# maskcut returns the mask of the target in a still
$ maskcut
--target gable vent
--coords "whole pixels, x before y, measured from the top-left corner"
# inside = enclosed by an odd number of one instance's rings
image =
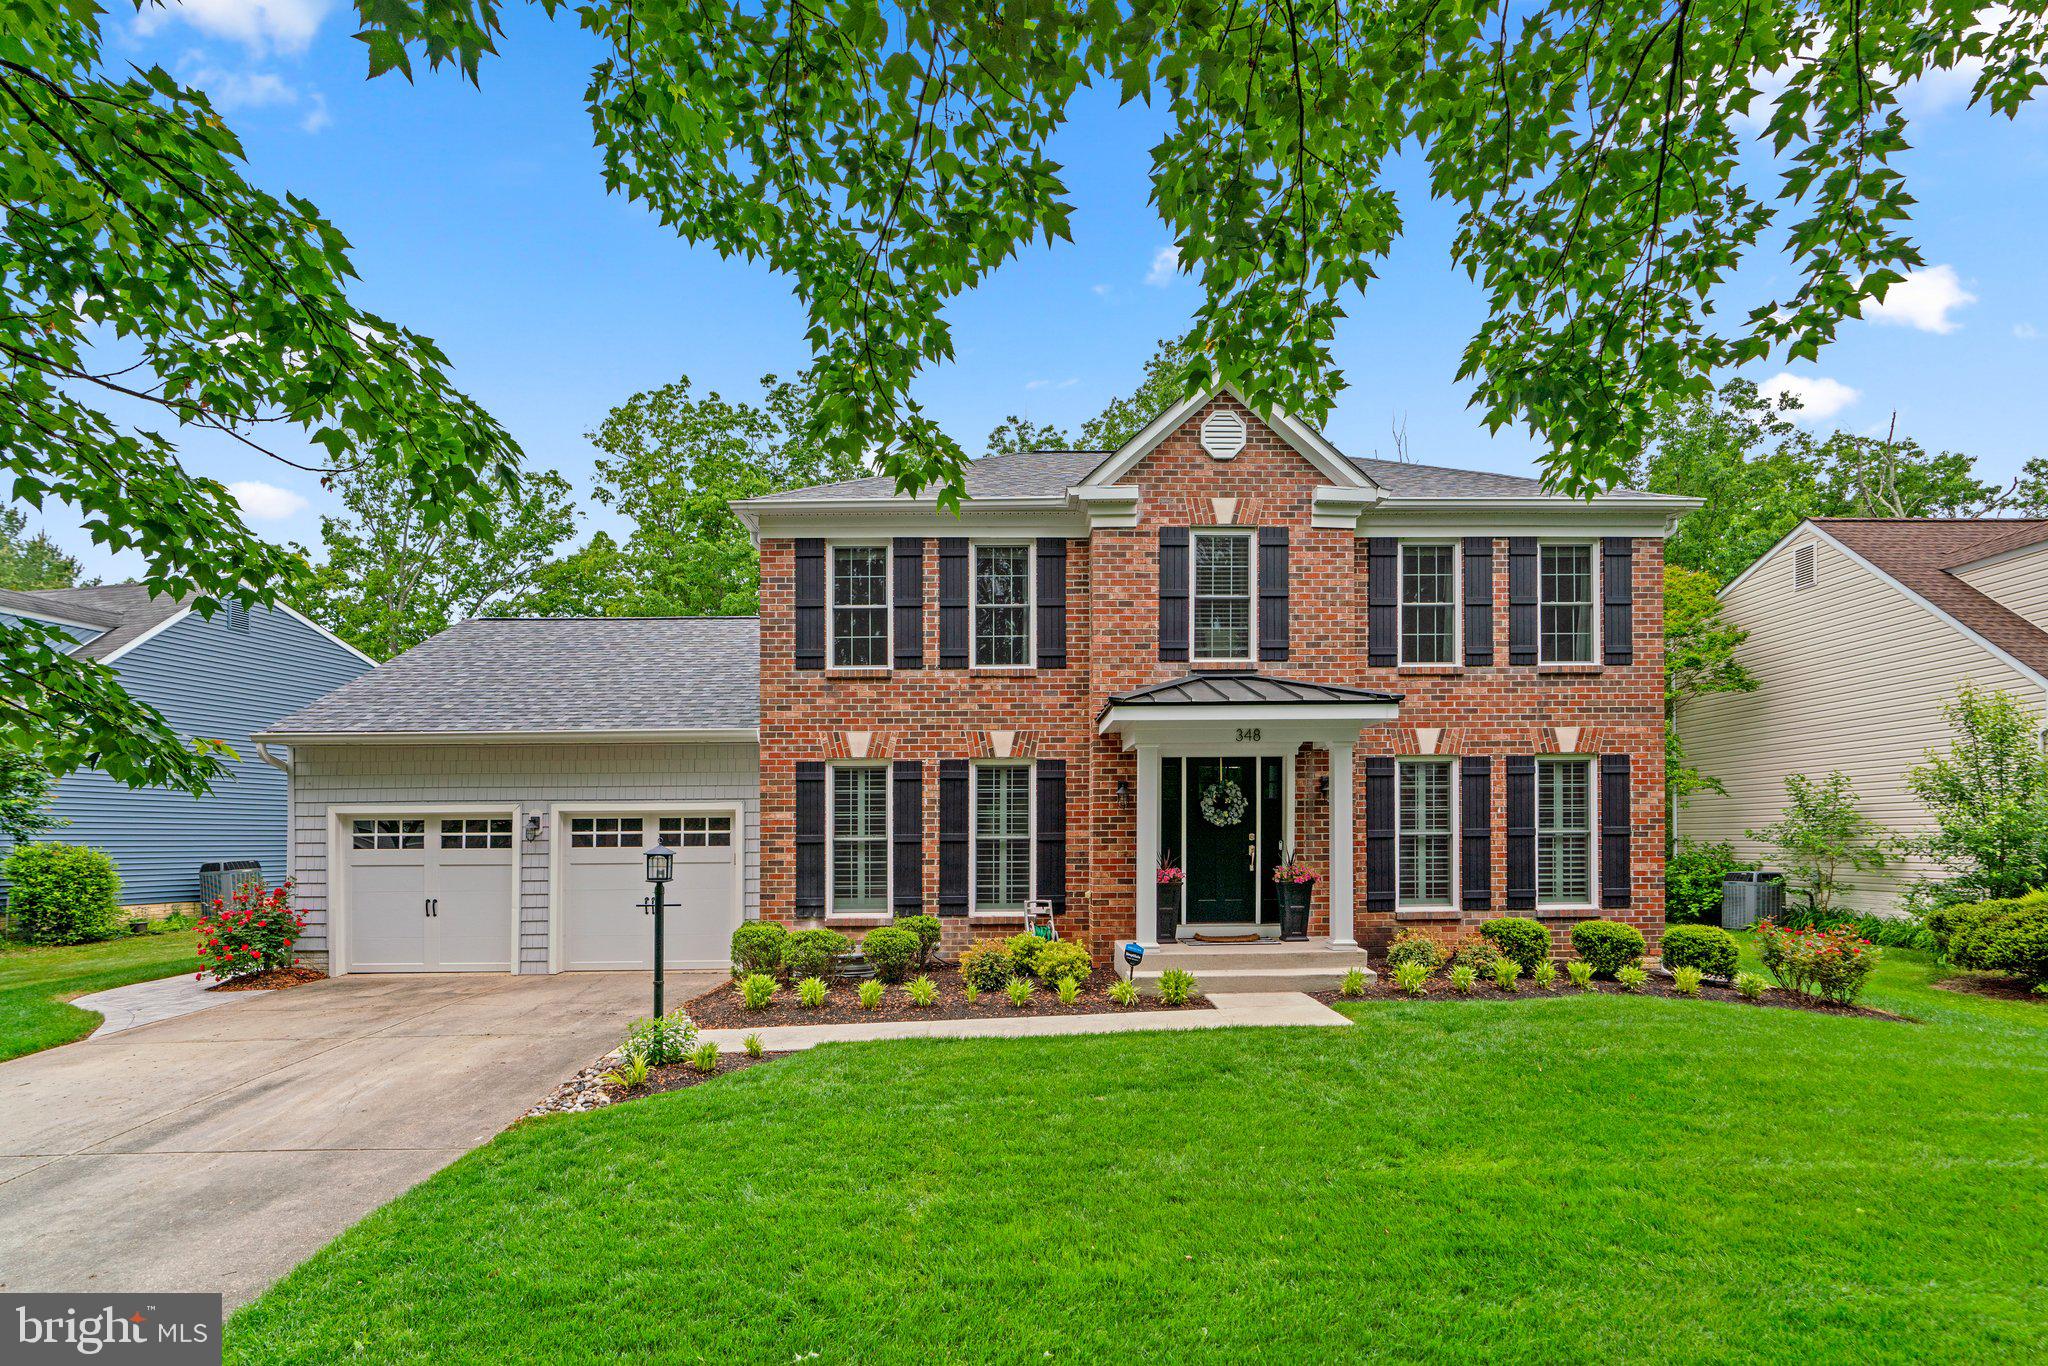
[[[1794,548],[1793,571],[1794,586],[1796,590],[1805,590],[1813,587],[1816,581],[1815,568],[1815,547],[1810,544],[1798,546]]]
[[[1220,409],[1211,413],[1203,422],[1200,429],[1200,440],[1204,451],[1216,460],[1228,460],[1235,457],[1245,447],[1247,436],[1246,424],[1240,415],[1231,410]]]

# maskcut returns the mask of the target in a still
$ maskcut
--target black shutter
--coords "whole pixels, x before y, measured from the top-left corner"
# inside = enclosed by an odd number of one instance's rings
[[[1600,757],[1600,806],[1601,904],[1609,909],[1630,906],[1631,762],[1628,754],[1607,754]]]
[[[916,537],[897,537],[892,544],[894,667],[900,670],[914,670],[923,668],[923,541]]]
[[[1376,668],[1390,668],[1397,665],[1399,658],[1399,543],[1395,538],[1375,537],[1368,541],[1368,666]]]
[[[1166,661],[1185,661],[1189,659],[1190,622],[1189,599],[1189,529],[1182,527],[1161,527],[1158,532],[1159,584],[1158,624],[1159,628],[1159,659]]]
[[[794,636],[794,662],[797,669],[816,670],[824,668],[826,636],[825,621],[825,544],[821,538],[800,538],[794,541],[795,567],[794,591],[795,611]]]
[[[1490,667],[1494,661],[1493,595],[1493,542],[1488,537],[1470,537],[1463,542],[1464,576],[1464,664],[1473,667]]]
[[[1513,538],[1509,542],[1510,638],[1509,663],[1515,667],[1538,664],[1538,615],[1539,581],[1538,546],[1534,538]]]
[[[1633,643],[1632,541],[1625,537],[1610,537],[1603,541],[1603,591],[1604,613],[1602,626],[1605,664],[1610,666],[1627,665],[1633,663]]]
[[[1066,605],[1067,546],[1063,538],[1039,538],[1036,549],[1037,561],[1036,605],[1037,609],[1036,666],[1041,669],[1054,669],[1067,667],[1066,638],[1067,613]]]
[[[1055,914],[1064,913],[1067,908],[1066,881],[1066,764],[1064,760],[1040,760],[1035,764],[1036,798],[1037,899],[1049,902]]]
[[[969,827],[970,817],[969,762],[963,759],[946,759],[939,762],[939,895],[938,914],[942,916],[961,916],[967,914],[969,902]]]
[[[1393,912],[1396,907],[1396,761],[1390,757],[1370,757],[1365,760],[1366,810],[1366,906],[1369,912]],[[1346,813],[1332,813],[1332,819],[1344,819]]]
[[[1510,756],[1505,759],[1506,787],[1507,888],[1506,903],[1510,910],[1534,909],[1537,901],[1536,816],[1536,762],[1533,756]]]
[[[1486,757],[1464,757],[1458,761],[1460,821],[1462,908],[1467,912],[1482,912],[1491,908],[1491,760]]]
[[[940,538],[937,542],[939,566],[938,604],[939,612],[939,668],[968,668],[970,651],[969,618],[969,593],[970,583],[969,544],[965,538]]]
[[[897,915],[916,915],[923,907],[922,861],[923,855],[923,788],[921,763],[913,761],[895,761],[892,766],[893,807],[892,834],[892,904]]]
[[[795,766],[795,886],[794,907],[798,918],[823,916],[826,908],[826,764],[818,761],[798,761]]]
[[[1286,661],[1289,657],[1289,532],[1287,527],[1261,527],[1258,532],[1259,658],[1264,661]]]

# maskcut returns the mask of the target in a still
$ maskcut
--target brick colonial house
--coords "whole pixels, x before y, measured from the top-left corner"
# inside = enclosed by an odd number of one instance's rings
[[[1270,870],[1290,853],[1318,868],[1307,944],[1271,948],[1310,974],[1381,948],[1405,924],[1448,935],[1502,912],[1536,915],[1559,941],[1584,917],[1623,918],[1656,943],[1663,914],[1662,543],[1692,500],[1624,491],[1571,500],[1524,478],[1346,457],[1302,422],[1258,415],[1225,389],[1177,404],[1116,452],[1029,452],[974,462],[958,515],[871,477],[736,504],[762,551],[760,622],[478,622],[459,627],[276,727],[266,739],[291,745],[302,889],[333,970],[448,965],[415,941],[411,900],[474,876],[442,865],[497,860],[506,876],[470,899],[499,971],[631,966],[646,957],[630,872],[644,846],[672,844],[710,871],[701,902],[718,908],[671,961],[722,964],[724,939],[741,915],[860,932],[904,914],[936,912],[950,944],[1017,931],[1034,902],[1108,961],[1119,944],[1196,940],[1277,940],[1280,908]],[[397,863],[422,865],[382,910],[369,906]],[[328,848],[344,853],[355,893],[328,886]],[[1160,865],[1182,868],[1186,887],[1160,909]],[[403,932],[394,946],[359,926],[380,916]]]

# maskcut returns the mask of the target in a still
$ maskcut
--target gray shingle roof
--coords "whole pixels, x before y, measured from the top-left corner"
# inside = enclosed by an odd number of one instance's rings
[[[391,734],[421,736],[605,733],[748,729],[758,725],[758,621],[754,618],[475,619],[457,625],[272,725],[266,736]]]
[[[31,616],[42,610],[70,620],[101,627],[103,632],[71,651],[74,656],[87,659],[102,659],[182,611],[182,603],[166,594],[152,597],[146,584],[132,582],[79,588],[20,591],[0,589],[0,611]]]
[[[1110,696],[1105,706],[1263,705],[1296,704],[1379,704],[1399,702],[1403,695],[1263,674],[1253,670],[1212,670],[1193,672],[1179,678]]]

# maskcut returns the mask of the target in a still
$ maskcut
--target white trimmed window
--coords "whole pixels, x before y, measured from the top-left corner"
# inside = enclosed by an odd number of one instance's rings
[[[352,822],[352,848],[360,850],[408,850],[425,848],[425,821],[421,819],[359,819]]]
[[[1454,893],[1453,868],[1454,827],[1453,802],[1453,766],[1450,760],[1402,760],[1398,767],[1397,838],[1398,905],[1402,908],[1450,907]]]
[[[1455,600],[1457,578],[1456,547],[1449,544],[1403,544],[1400,549],[1400,662],[1405,665],[1436,665],[1456,663],[1457,634]]]
[[[830,586],[831,663],[837,668],[885,668],[889,665],[888,547],[879,545],[842,545],[832,547]]]
[[[732,836],[732,817],[724,815],[697,815],[659,818],[658,844],[669,847],[730,847]]]
[[[440,847],[444,849],[510,849],[512,845],[512,822],[509,817],[492,818],[445,818],[440,821]]]
[[[1595,656],[1595,548],[1588,544],[1545,544],[1539,547],[1539,663],[1591,663]]]
[[[973,549],[973,660],[977,667],[1017,667],[1031,664],[1031,613],[1030,608],[1031,548],[1027,545],[976,545]]]
[[[1536,765],[1537,809],[1537,890],[1539,904],[1578,907],[1592,904],[1592,839],[1593,817],[1592,760],[1583,758],[1539,758]]]
[[[831,910],[840,913],[877,913],[886,911],[888,891],[888,769],[880,765],[837,765],[830,772],[828,816]]]
[[[1253,654],[1252,623],[1253,580],[1251,535],[1246,531],[1193,531],[1192,655],[1197,660],[1249,661]]]
[[[572,818],[570,824],[571,846],[587,848],[642,848],[644,835],[644,820],[639,817],[595,816]]]
[[[973,910],[984,912],[1022,912],[1031,896],[1031,767],[1026,764],[979,764],[974,766]]]

